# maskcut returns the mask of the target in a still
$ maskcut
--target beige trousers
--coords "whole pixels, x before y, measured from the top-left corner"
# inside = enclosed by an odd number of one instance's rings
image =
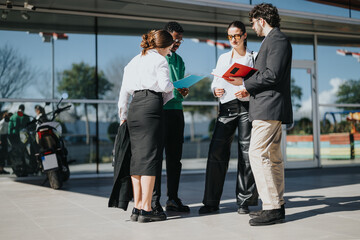
[[[272,121],[254,120],[252,123],[252,128],[249,153],[250,162],[258,192],[263,204],[263,210],[279,209],[284,202],[283,196],[284,192],[284,165],[281,150],[281,141],[282,129],[280,121]]]

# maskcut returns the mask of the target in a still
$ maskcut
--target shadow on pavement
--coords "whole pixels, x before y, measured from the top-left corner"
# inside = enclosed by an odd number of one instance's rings
[[[344,167],[340,168],[305,169],[291,170],[286,170],[285,175],[286,197],[286,209],[308,207],[312,209],[286,215],[286,221],[294,221],[315,216],[321,214],[346,211],[351,211],[360,209],[360,196],[344,197],[306,196],[301,196],[291,195],[291,193],[296,192],[323,188],[345,186],[360,183],[360,167]],[[181,178],[180,189],[179,193],[184,202],[191,205],[191,213],[178,213],[168,212],[169,219],[173,219],[204,216],[207,215],[198,215],[198,209],[200,208],[203,195],[205,174],[183,174]],[[97,177],[87,178],[81,178],[71,179],[65,183],[62,189],[53,191],[67,191],[107,198],[109,197],[113,183],[113,178],[109,177]],[[237,207],[235,199],[235,189],[236,173],[232,172],[227,174],[222,200],[222,203],[218,214],[232,213],[237,211]],[[46,176],[41,177],[23,178],[14,179],[15,181],[23,183],[41,186]],[[162,183],[162,195],[161,202],[166,203],[166,177],[163,177]],[[262,208],[260,200],[258,207],[250,207],[250,210],[258,210]],[[43,186],[49,188],[49,184],[47,181]]]

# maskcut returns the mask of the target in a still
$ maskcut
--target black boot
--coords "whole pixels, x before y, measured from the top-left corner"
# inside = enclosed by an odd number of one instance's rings
[[[205,205],[201,207],[198,212],[200,213],[198,214],[209,214],[218,213],[219,209],[219,207],[217,206],[213,206]]]
[[[255,218],[261,215],[261,213],[265,210],[260,210],[258,211],[251,211],[249,214],[249,215],[251,218]],[[280,209],[282,213],[283,217],[284,220],[285,216],[285,209],[284,205],[286,204],[282,204],[281,207],[281,209]]]
[[[269,225],[273,224],[280,223],[284,222],[285,218],[285,217],[282,213],[281,209],[273,209],[271,210],[263,210],[259,216],[255,218],[251,219],[250,218],[249,224],[252,226],[258,226]]]
[[[183,204],[181,200],[182,199],[176,198],[174,199],[169,199],[166,203],[166,211],[183,212],[190,212],[190,210],[189,206]]]
[[[152,205],[152,211],[158,213],[163,213],[164,211],[160,203],[161,202],[155,201],[157,202],[153,202]]]

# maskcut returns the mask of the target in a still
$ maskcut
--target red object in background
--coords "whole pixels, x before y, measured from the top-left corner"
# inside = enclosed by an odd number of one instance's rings
[[[56,40],[66,40],[68,39],[68,35],[64,33],[47,32],[39,32],[39,34],[43,39],[44,42],[50,42],[52,38]]]
[[[335,52],[338,54],[344,56],[354,56],[352,57],[357,58],[357,59],[360,63],[360,53],[358,52],[353,52],[345,50],[339,49]]]

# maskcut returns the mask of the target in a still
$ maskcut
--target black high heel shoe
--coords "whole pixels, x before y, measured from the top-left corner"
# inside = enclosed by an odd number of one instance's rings
[[[147,222],[160,221],[166,220],[167,218],[166,214],[163,212],[158,212],[150,211],[140,210],[140,213],[138,218],[138,222],[143,223]]]
[[[130,217],[130,220],[134,222],[138,221],[138,217],[139,217],[140,210],[134,207],[132,210],[132,213]]]

